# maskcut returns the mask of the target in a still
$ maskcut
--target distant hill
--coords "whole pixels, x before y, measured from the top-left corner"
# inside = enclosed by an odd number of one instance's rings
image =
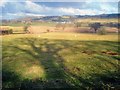
[[[102,14],[100,15],[83,15],[85,16],[81,15],[76,15],[77,18],[92,18],[90,17],[95,18],[120,18],[120,14]]]
[[[73,19],[87,18],[99,18],[103,19],[104,18],[109,18],[107,19],[112,18],[120,18],[120,14],[103,14],[99,15],[70,15],[56,16],[32,16],[20,18],[12,20],[2,20],[3,22],[10,21],[8,22],[12,21],[15,22],[28,21],[34,21],[32,22],[37,21],[49,21],[58,22],[62,22],[67,21],[67,22],[75,20]]]

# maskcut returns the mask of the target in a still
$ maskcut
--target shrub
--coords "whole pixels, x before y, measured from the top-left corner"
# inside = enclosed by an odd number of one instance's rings
[[[9,29],[8,33],[11,34],[13,33],[13,30],[11,29]]]
[[[106,35],[107,33],[105,27],[100,27],[102,28],[99,28],[97,33],[100,35]]]
[[[50,32],[49,28],[48,30],[47,28],[47,32]]]

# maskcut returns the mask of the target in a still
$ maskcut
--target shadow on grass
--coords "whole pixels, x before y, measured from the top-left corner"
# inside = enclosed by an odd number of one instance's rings
[[[24,32],[13,32],[15,33],[11,33],[14,34],[27,34]]]
[[[118,72],[109,73],[105,74],[94,74],[90,75],[93,77],[90,81],[90,79],[86,79],[72,72],[65,66],[64,62],[65,62],[63,57],[59,54],[60,51],[69,47],[71,47],[71,51],[75,52],[75,48],[77,50],[78,48],[74,46],[72,46],[76,44],[72,44],[66,40],[60,42],[54,43],[48,41],[50,40],[45,39],[27,38],[23,41],[23,39],[19,39],[19,41],[30,46],[31,47],[33,51],[31,51],[27,49],[20,48],[19,46],[13,46],[11,47],[22,52],[24,52],[28,54],[40,62],[40,64],[44,70],[46,79],[37,78],[33,80],[25,79],[27,80],[21,80],[19,74],[18,76],[15,72],[11,72],[3,69],[3,88],[11,88],[11,87],[15,88],[26,89],[45,88],[73,88],[80,89],[78,88],[85,89],[97,89],[118,88],[119,86],[119,81],[120,77],[118,77]],[[113,63],[106,61],[104,61],[111,64],[115,67],[117,66]],[[36,45],[37,42],[42,42],[40,43]],[[108,44],[104,42],[103,42],[102,44]],[[76,69],[80,72],[79,68]],[[113,77],[108,76],[110,75],[113,75]],[[81,43],[86,43],[82,41]],[[93,43],[94,44],[97,42]],[[90,46],[92,45],[91,43]],[[104,58],[99,58],[102,59]],[[108,80],[110,79],[111,81]],[[36,53],[33,53],[34,52]]]
[[[18,88],[22,86],[20,86],[21,84],[20,85],[21,81],[20,77],[17,73],[7,70],[4,69],[2,72],[2,77],[3,85],[2,83],[3,89],[5,85],[5,88]]]

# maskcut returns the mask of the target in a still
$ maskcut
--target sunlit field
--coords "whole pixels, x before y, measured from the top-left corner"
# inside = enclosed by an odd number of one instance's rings
[[[107,19],[103,19],[99,18],[100,19],[96,18],[87,18],[83,19],[79,19],[78,21],[84,23],[90,23],[97,22],[101,22],[102,24],[110,22],[117,23],[118,21],[118,19],[114,18]]]
[[[119,60],[120,58],[118,48],[118,35],[116,34],[99,35],[95,34],[90,34],[68,33],[63,33],[61,32],[57,33],[49,32],[51,33],[33,34],[14,34],[1,36],[2,38],[2,57],[3,55],[2,61],[3,67],[2,65],[3,73],[3,88],[26,88],[30,89],[33,88],[71,88],[92,89],[113,89],[117,90],[119,87],[119,78],[120,80],[119,71]]]
[[[28,0],[14,0],[14,2],[10,0],[0,0],[0,7],[2,11],[0,17],[0,42],[1,48],[0,52],[1,60],[1,69],[0,67],[1,75],[1,85],[2,90],[8,89],[23,90],[40,90],[49,89],[78,90],[120,90],[120,44],[119,38],[120,28],[120,23],[119,21],[120,17],[120,13],[118,12],[119,4],[118,0],[95,0],[85,0],[81,1],[77,0],[73,2],[71,0],[62,2],[61,0],[53,0],[49,2],[44,0],[40,1]]]

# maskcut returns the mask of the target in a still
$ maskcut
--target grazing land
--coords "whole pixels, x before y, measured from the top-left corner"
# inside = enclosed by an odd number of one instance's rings
[[[12,31],[13,33],[1,36],[2,38],[2,55],[3,59],[2,63],[3,77],[3,88],[16,88],[20,89],[43,88],[70,88],[93,89],[116,89],[120,88],[119,83],[120,78],[119,73],[120,52],[119,51],[118,31],[118,23],[116,18],[105,19],[97,18],[86,18],[82,19],[78,19],[71,22],[66,22],[66,23],[59,21],[60,22],[45,21],[41,22],[41,21],[22,22],[9,22],[5,23],[1,26],[1,30],[7,29]],[[90,26],[91,24],[96,25],[101,25],[97,31],[103,30],[101,35],[97,32]],[[105,28],[100,28],[103,27]]]
[[[92,89],[116,89],[120,88],[119,83],[120,78],[119,73],[119,63],[120,58],[118,48],[119,47],[118,36],[117,34],[100,35],[94,34],[84,34],[78,33],[52,32],[48,32],[50,33],[34,34],[14,34],[1,36],[2,38],[2,52],[3,58],[2,62],[3,74],[3,88],[29,88],[27,89],[36,88],[71,88]]]
[[[112,2],[102,2],[105,0],[94,2],[94,0],[85,0],[82,2],[70,2],[72,1],[66,2],[57,1],[52,0],[52,2],[44,2],[44,0],[42,2],[30,0],[26,0],[18,1],[20,0],[15,0],[15,2],[11,2],[8,0],[2,0],[0,3],[0,7],[2,10],[0,17],[0,37],[1,51],[0,49],[2,62],[2,68],[0,68],[2,76],[2,86],[1,84],[3,90],[6,89],[27,90],[62,89],[69,90],[73,89],[78,90],[120,90],[120,50],[119,52],[120,44],[119,37],[120,28],[120,24],[119,20],[120,18],[120,14],[118,11],[118,1]]]
[[[88,23],[99,22],[104,24],[105,23],[111,22],[114,23],[118,23],[118,19],[114,18],[106,19],[105,17],[104,19],[98,18],[86,18],[88,19],[85,18],[83,19],[78,19],[79,22]]]

